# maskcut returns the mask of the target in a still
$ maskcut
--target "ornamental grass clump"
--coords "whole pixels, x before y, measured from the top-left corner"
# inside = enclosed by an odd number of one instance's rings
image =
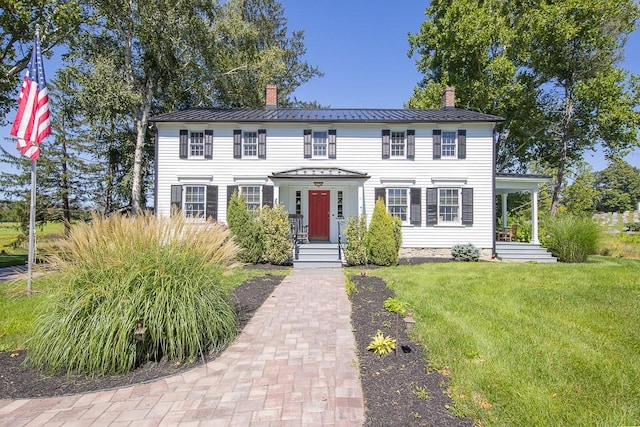
[[[174,361],[194,360],[203,354],[224,348],[236,335],[236,317],[230,301],[230,288],[224,284],[224,275],[238,251],[226,228],[215,223],[197,224],[189,223],[180,214],[169,218],[158,218],[148,213],[133,218],[116,215],[107,218],[94,216],[91,223],[75,226],[66,240],[57,242],[57,249],[47,258],[50,265],[58,271],[56,277],[60,284],[49,309],[36,320],[34,333],[28,344],[29,362],[50,372],[79,372],[91,375],[126,373],[148,360],[158,360],[164,357]],[[138,322],[147,330],[144,342],[134,340],[134,331]]]
[[[589,255],[597,253],[599,240],[601,236],[601,229],[591,218],[575,216],[566,214],[550,219],[546,227],[547,234],[543,239],[543,245],[549,249],[560,261],[573,263],[578,262],[586,262]]]

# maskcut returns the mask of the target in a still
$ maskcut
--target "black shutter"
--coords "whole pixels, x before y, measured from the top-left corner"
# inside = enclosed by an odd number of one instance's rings
[[[440,159],[441,157],[442,131],[437,129],[436,129],[434,130],[433,131],[433,159]]]
[[[382,159],[389,159],[390,157],[390,130],[386,129],[382,129]]]
[[[233,155],[234,159],[241,159],[242,157],[242,130],[237,129],[233,131]]]
[[[262,188],[262,206],[266,205],[272,208],[274,203],[274,187],[271,185],[263,185]]]
[[[421,188],[410,188],[410,220],[411,224],[420,226],[421,222]]]
[[[462,188],[462,214],[461,221],[463,225],[473,225],[473,188]]]
[[[204,155],[205,159],[212,159],[213,155],[213,130],[205,130],[205,146]]]
[[[311,158],[312,156],[312,130],[310,129],[305,129],[303,132],[304,157],[306,159]]]
[[[381,197],[386,206],[386,189],[382,187],[376,187],[375,190],[375,198],[374,202],[378,202],[376,201]]]
[[[188,158],[188,130],[183,129],[179,131],[180,138],[179,136],[179,158],[184,159]]]
[[[466,157],[466,131],[465,129],[461,129],[459,130],[458,131],[458,159],[465,159]]]
[[[182,207],[182,185],[171,185],[171,212],[172,214],[174,210],[180,210]]]
[[[426,210],[427,214],[426,225],[434,225],[438,223],[438,207],[437,209],[438,189],[436,188],[426,188]]]
[[[217,221],[218,217],[218,185],[208,185],[206,189],[206,218],[212,218]]]
[[[407,159],[414,160],[415,158],[415,130],[407,130]]]
[[[266,159],[267,155],[266,152],[267,146],[266,139],[267,133],[266,129],[258,129],[258,158],[261,159]]]
[[[336,130],[331,128],[328,132],[328,158],[331,159],[336,159]]]
[[[228,207],[230,200],[234,192],[239,192],[238,186],[236,185],[228,185],[227,188],[227,207]]]

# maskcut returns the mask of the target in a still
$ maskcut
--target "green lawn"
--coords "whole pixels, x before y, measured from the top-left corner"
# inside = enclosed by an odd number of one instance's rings
[[[28,243],[26,240],[17,245],[16,244],[21,233],[18,223],[8,222],[0,222],[0,267],[6,267],[26,264],[28,257]],[[64,232],[64,225],[59,221],[54,223],[48,223],[43,226],[36,226],[36,241],[42,242],[53,236],[61,236]]]
[[[395,267],[374,270],[370,273],[384,278],[399,298],[412,306],[417,322],[415,334],[429,349],[430,365],[450,375],[451,394],[455,403],[455,412],[469,416],[485,425],[640,425],[640,260],[594,257],[588,264],[450,263]]]

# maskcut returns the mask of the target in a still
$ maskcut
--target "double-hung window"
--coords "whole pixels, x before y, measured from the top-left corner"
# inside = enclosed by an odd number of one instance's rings
[[[241,193],[244,197],[247,208],[250,211],[255,211],[259,209],[261,205],[261,186],[241,186]]]
[[[456,147],[456,132],[450,131],[443,131],[442,134],[442,158],[454,158],[457,156]]]
[[[204,218],[205,214],[205,202],[206,196],[205,186],[184,186],[184,210],[186,218]]]
[[[327,158],[327,131],[313,131],[312,141],[313,149],[313,158]]]
[[[387,188],[387,208],[391,215],[400,218],[402,222],[406,222],[408,218],[407,219],[408,205],[408,190],[405,188]]]
[[[256,158],[258,155],[258,139],[256,131],[243,131],[243,158]]]
[[[405,131],[392,131],[390,136],[391,140],[391,158],[406,158],[405,149]]]
[[[189,139],[189,149],[190,157],[204,157],[204,132],[200,131],[191,131]]]
[[[460,223],[460,190],[456,188],[440,188],[438,195],[438,222],[445,223]]]

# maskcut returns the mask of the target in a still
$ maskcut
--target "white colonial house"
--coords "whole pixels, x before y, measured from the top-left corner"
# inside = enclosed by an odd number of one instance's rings
[[[402,220],[403,247],[450,253],[450,248],[457,243],[471,243],[482,250],[485,257],[493,256],[496,246],[494,148],[494,126],[502,118],[454,107],[453,87],[444,92],[442,109],[436,110],[383,109],[300,109],[278,108],[276,87],[270,84],[267,89],[265,108],[241,109],[197,108],[158,115],[152,119],[156,129],[155,208],[157,215],[167,216],[175,206],[186,216],[195,218],[212,217],[217,221],[226,222],[227,201],[235,189],[244,196],[250,209],[281,202],[289,213],[301,215],[308,228],[309,240],[336,244],[349,216],[364,214],[371,218],[376,198],[382,198],[390,212]]]

